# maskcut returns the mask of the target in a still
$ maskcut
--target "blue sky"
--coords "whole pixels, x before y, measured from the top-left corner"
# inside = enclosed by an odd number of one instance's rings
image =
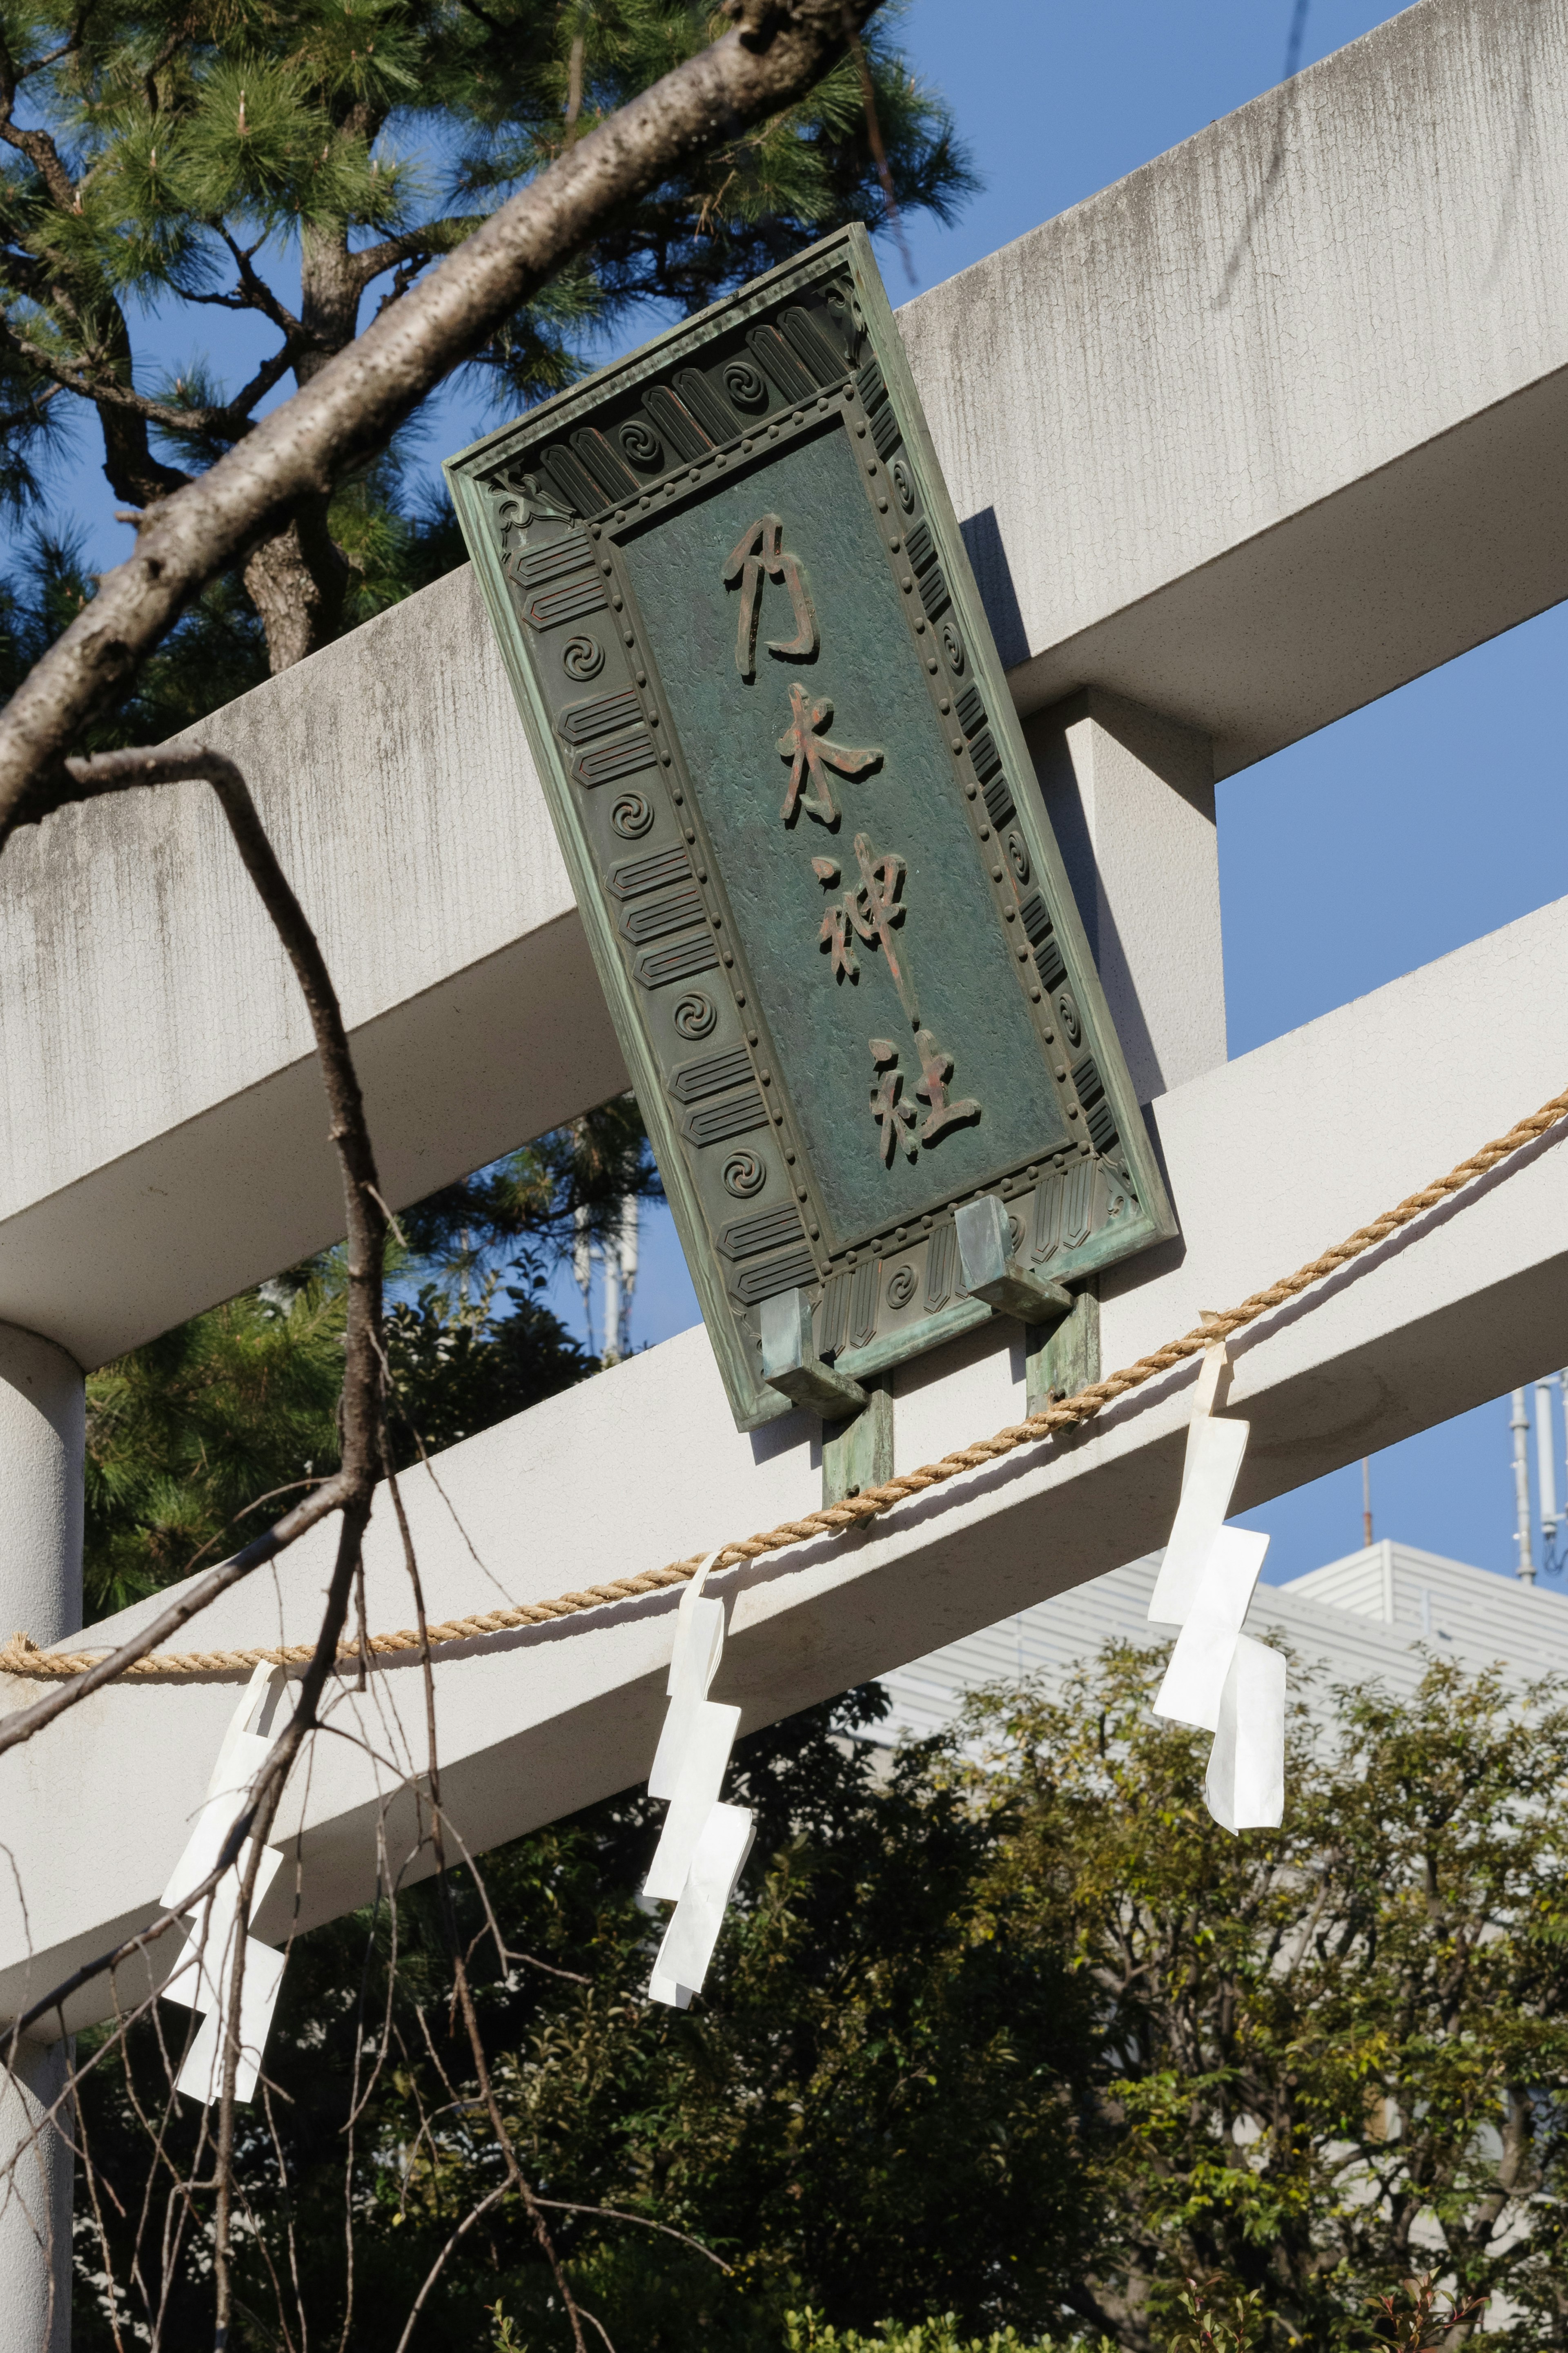
[[[1568,881],[1568,810],[1558,706],[1568,665],[1568,606],[1548,614],[1233,779],[1219,788],[1219,832],[1231,1052],[1240,1053],[1559,895]],[[1394,12],[1343,0],[911,0],[902,34],[919,73],[947,94],[986,183],[952,228],[914,219],[906,225],[913,286],[897,252],[885,243],[881,264],[895,303],[933,284],[1120,177],[1280,80],[1295,39],[1302,65],[1345,45]],[[1373,1459],[1376,1532],[1506,1572],[1514,1557],[1508,1406],[1500,1400]],[[1361,1478],[1354,1465],[1251,1516],[1274,1536],[1267,1576],[1293,1576],[1360,1544]],[[699,1319],[667,1215],[650,1219],[632,1329],[637,1344],[651,1343]],[[85,431],[64,480],[102,565],[129,552]],[[432,460],[489,423],[459,392],[434,415],[425,446]],[[237,373],[250,350],[207,336],[210,356]],[[578,1295],[568,1276],[556,1284],[557,1304],[580,1327]],[[152,350],[163,330],[149,321],[142,341]]]

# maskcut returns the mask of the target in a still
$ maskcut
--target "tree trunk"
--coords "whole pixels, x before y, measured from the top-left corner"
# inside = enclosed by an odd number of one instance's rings
[[[271,672],[277,674],[332,641],[340,632],[352,568],[327,528],[328,499],[317,496],[300,506],[286,530],[255,548],[243,568],[244,585],[264,624]],[[332,356],[353,342],[357,330],[361,289],[351,262],[346,236],[340,228],[304,226],[301,237],[301,321],[314,341],[293,369],[297,383],[303,387]]]
[[[327,500],[316,497],[302,507],[284,532],[255,547],[243,567],[244,585],[264,624],[270,671],[275,675],[332,641],[340,632],[351,567],[327,529]]]

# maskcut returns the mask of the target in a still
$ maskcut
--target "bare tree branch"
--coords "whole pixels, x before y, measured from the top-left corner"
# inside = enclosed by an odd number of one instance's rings
[[[344,467],[374,454],[451,367],[470,356],[511,312],[589,242],[608,213],[655,186],[680,164],[792,102],[844,51],[847,37],[872,15],[879,0],[730,0],[737,28],[670,73],[573,144],[402,301],[384,309],[368,329],[198,480],[163,501],[129,561],[104,577],[100,594],[27,677],[0,719],[0,842],[49,806],[62,760],[86,721],[108,706],[207,578],[285,526],[302,500],[327,495]]]
[[[262,1535],[216,1568],[130,1641],[58,1691],[0,1721],[0,1753],[17,1744],[143,1656],[233,1584],[270,1559],[336,1509],[343,1513],[342,1536],[315,1651],[304,1672],[294,1719],[274,1752],[284,1772],[310,1725],[335,1656],[380,1460],[383,1368],[380,1329],[383,1250],[387,1224],[358,1082],[333,984],[313,931],[280,867],[238,768],[221,754],[200,748],[180,750],[123,751],[62,765],[47,795],[50,808],[118,791],[178,781],[205,780],[216,794],[243,861],[286,950],[310,1013],[331,1113],[330,1134],[342,1171],[348,1239],[342,1465],[338,1472]]]

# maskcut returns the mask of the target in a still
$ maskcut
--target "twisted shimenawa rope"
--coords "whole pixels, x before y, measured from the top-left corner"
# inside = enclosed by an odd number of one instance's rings
[[[719,1569],[824,1535],[839,1535],[888,1511],[900,1502],[1059,1431],[1079,1426],[1118,1398],[1300,1293],[1376,1245],[1555,1125],[1568,1112],[1566,1091],[1450,1170],[1294,1272],[1224,1312],[1205,1314],[1202,1324],[1124,1368],[984,1439],[848,1498],[721,1548],[712,1565]],[[426,1630],[432,1648],[548,1622],[687,1582],[706,1556],[698,1554],[678,1563],[541,1601],[438,1622]],[[159,1677],[247,1672],[259,1663],[301,1664],[312,1654],[310,1643],[279,1647],[193,1652],[153,1652],[125,1668],[128,1677]],[[62,1678],[86,1672],[103,1653],[44,1651],[23,1631],[0,1649],[0,1672],[36,1678]],[[369,1637],[368,1649],[380,1656],[420,1650],[417,1630],[405,1629]],[[352,1662],[360,1656],[358,1642],[340,1645],[339,1658]]]

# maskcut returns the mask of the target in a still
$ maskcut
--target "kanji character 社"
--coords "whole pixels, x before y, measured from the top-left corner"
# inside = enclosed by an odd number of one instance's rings
[[[827,827],[837,826],[839,817],[826,773],[829,767],[848,777],[858,777],[881,761],[880,748],[854,749],[838,745],[818,733],[832,720],[833,705],[829,699],[812,700],[798,682],[790,687],[792,723],[777,741],[778,754],[793,763],[781,813],[785,825],[793,825],[800,808]],[[809,776],[809,789],[802,791]]]
[[[891,1040],[874,1039],[868,1041],[873,1064],[879,1076],[872,1082],[869,1099],[871,1114],[880,1129],[879,1146],[885,1165],[890,1167],[895,1150],[900,1142],[911,1161],[918,1157],[918,1142],[912,1132],[919,1118],[913,1105],[900,1101],[903,1077],[897,1068],[898,1050]]]
[[[769,641],[769,650],[783,658],[808,658],[818,649],[817,622],[803,569],[796,556],[783,547],[783,519],[769,512],[749,526],[727,559],[723,575],[726,586],[742,585],[736,649],[736,665],[742,679],[751,680],[754,673],[756,639],[763,575],[788,588],[797,635],[790,641]]]
[[[949,1128],[979,1118],[982,1108],[975,1099],[949,1100],[946,1088],[953,1071],[953,1058],[941,1050],[931,1030],[918,1029],[916,1040],[921,1060],[921,1078],[914,1092],[931,1107],[920,1130],[920,1141],[925,1145],[933,1145]]]

